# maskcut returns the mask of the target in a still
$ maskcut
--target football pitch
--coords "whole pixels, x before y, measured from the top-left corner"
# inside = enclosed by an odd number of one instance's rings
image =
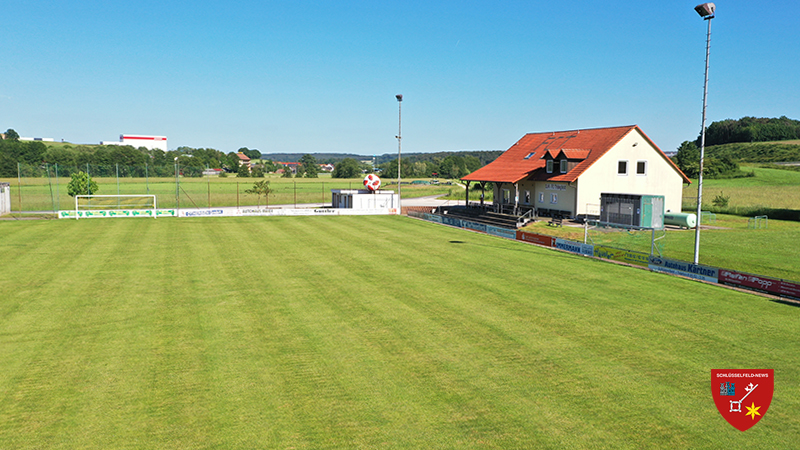
[[[497,448],[797,448],[800,423],[800,309],[753,295],[398,216],[0,221],[0,448]],[[718,414],[711,395],[710,369],[775,369],[775,390],[770,408],[758,424],[744,433],[733,428]]]

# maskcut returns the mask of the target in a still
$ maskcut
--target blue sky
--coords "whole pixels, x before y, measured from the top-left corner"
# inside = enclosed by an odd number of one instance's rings
[[[166,135],[171,149],[180,146],[217,148],[226,152],[246,147],[264,152],[346,152],[367,155],[397,152],[398,110],[395,94],[402,94],[403,152],[506,149],[526,133],[637,124],[665,151],[675,150],[683,140],[694,139],[700,132],[706,24],[693,10],[697,2],[559,2],[407,1],[403,2],[291,1],[180,2],[176,1],[16,1],[3,5],[4,24],[0,31],[0,129],[14,128],[21,136],[52,138],[77,143],[117,140],[121,133]],[[719,2],[712,28],[708,121],[747,116],[800,118],[800,6],[795,0],[771,2],[771,11],[761,2],[739,0]]]

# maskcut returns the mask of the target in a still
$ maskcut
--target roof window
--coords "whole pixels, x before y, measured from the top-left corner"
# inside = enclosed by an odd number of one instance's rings
[[[525,155],[524,160],[528,160],[529,159],[535,155],[535,152],[531,152],[526,156]]]

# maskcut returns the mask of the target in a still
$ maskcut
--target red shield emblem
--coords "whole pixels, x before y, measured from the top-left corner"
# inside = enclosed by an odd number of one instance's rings
[[[711,369],[711,389],[713,398],[719,412],[732,426],[741,431],[746,431],[764,417],[770,405],[773,396],[774,384],[774,369],[751,370],[731,369]]]

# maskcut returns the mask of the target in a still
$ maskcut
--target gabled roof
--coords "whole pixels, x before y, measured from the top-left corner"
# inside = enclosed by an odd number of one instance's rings
[[[628,126],[527,134],[491,163],[462,178],[465,181],[483,181],[515,183],[532,175],[539,169],[545,168],[547,156],[554,158],[563,153],[567,159],[582,160],[566,174],[547,174],[542,171],[536,175],[535,179],[571,182],[575,180],[630,132],[637,129],[642,135],[682,177],[686,183],[691,182],[678,168],[641,130],[637,125]]]
[[[241,162],[248,162],[252,159],[243,153],[239,152],[237,155]]]

